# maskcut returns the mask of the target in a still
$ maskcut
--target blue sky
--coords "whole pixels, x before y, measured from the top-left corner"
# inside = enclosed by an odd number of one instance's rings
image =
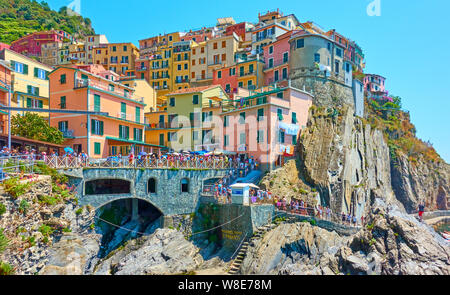
[[[313,21],[326,30],[334,28],[340,33],[357,42],[364,50],[366,57],[366,73],[376,73],[387,77],[387,87],[391,94],[401,96],[403,100],[403,107],[411,112],[412,122],[416,125],[418,137],[433,144],[439,154],[450,164],[450,39],[448,35],[450,26],[450,0],[380,0],[381,16],[368,16],[366,7],[375,0],[322,0],[318,1],[294,0],[273,1],[261,0],[219,1],[215,0],[185,1],[167,0],[163,1],[133,0],[122,1],[106,0],[80,0],[82,15],[90,18],[97,33],[105,34],[110,42],[132,42],[138,45],[138,40],[159,34],[214,25],[217,18],[231,16],[238,22],[243,21],[256,22],[258,13],[278,8],[286,14],[295,14],[300,21]],[[68,6],[73,0],[47,0],[51,8],[57,10],[62,6]]]

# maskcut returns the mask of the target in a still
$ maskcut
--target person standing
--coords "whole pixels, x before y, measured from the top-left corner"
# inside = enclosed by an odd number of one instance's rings
[[[419,205],[418,212],[419,210],[419,216],[420,222],[423,222],[423,214],[425,210],[425,203],[422,201]]]

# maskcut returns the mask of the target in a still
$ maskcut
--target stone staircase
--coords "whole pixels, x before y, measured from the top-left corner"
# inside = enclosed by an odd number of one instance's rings
[[[237,275],[239,272],[244,259],[246,256],[248,249],[249,245],[254,245],[254,241],[259,240],[263,237],[265,233],[275,228],[282,223],[287,222],[292,222],[296,219],[291,217],[283,221],[278,221],[274,223],[267,224],[261,227],[256,231],[252,237],[243,243],[236,257],[232,263],[228,271],[228,274],[233,275]]]

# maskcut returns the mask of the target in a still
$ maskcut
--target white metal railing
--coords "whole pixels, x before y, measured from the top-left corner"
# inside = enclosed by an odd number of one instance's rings
[[[192,159],[181,159],[153,158],[136,158],[130,159],[127,157],[122,158],[116,157],[110,157],[106,159],[87,159],[79,157],[74,157],[48,156],[44,158],[45,164],[52,168],[58,169],[79,168],[87,167],[98,168],[134,168],[157,169],[200,169],[204,170],[223,169],[232,169],[237,168],[237,163],[232,162],[219,158],[207,158],[202,159],[198,158]]]
[[[38,161],[37,157],[30,154],[29,155],[11,156],[4,156],[0,155],[0,182],[2,182],[10,177],[15,176],[22,173],[25,174],[34,174],[34,167]]]

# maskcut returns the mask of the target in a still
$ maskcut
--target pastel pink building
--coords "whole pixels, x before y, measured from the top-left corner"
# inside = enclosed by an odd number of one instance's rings
[[[388,92],[386,91],[385,84],[386,78],[382,76],[374,74],[366,74],[364,80],[364,87],[366,91],[373,93],[382,93],[386,94]]]
[[[225,67],[218,69],[213,70],[213,85],[221,85],[222,87],[228,95],[232,98],[237,91],[238,89],[238,78],[236,72],[236,65],[234,65],[229,67]]]
[[[50,31],[36,32],[25,36],[11,43],[11,50],[15,51],[21,54],[28,56],[32,56],[41,57],[41,46],[48,43],[53,42],[57,42],[72,41],[73,37],[65,31],[59,30],[52,30]]]
[[[312,105],[313,96],[309,93],[288,86],[279,88],[267,87],[255,93],[240,88],[232,109],[224,110],[221,114],[224,125],[223,132],[222,149],[251,157],[260,162],[262,170],[271,170],[284,164],[286,159],[294,155],[295,147],[302,131],[306,126],[308,118],[309,110]]]
[[[274,83],[279,83],[282,81],[287,81],[289,77],[289,57],[290,47],[289,40],[292,32],[288,32],[278,37],[276,42],[264,47],[264,58],[265,62],[264,73],[264,81],[265,85],[270,85]]]

